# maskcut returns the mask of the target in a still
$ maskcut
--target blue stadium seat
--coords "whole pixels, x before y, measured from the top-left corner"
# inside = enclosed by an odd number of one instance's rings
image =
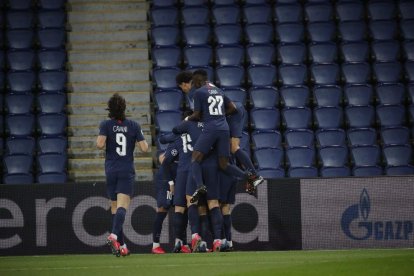
[[[326,42],[322,43],[313,43],[309,45],[309,56],[310,60],[314,63],[332,63],[336,61],[337,59],[337,47],[335,43],[333,42]]]
[[[154,45],[163,46],[169,46],[176,45],[178,42],[180,35],[180,31],[178,27],[173,25],[169,25],[171,26],[156,26],[151,29],[151,38],[152,42]]]
[[[311,127],[312,121],[312,113],[309,107],[287,107],[282,109],[281,114],[282,112],[283,124],[285,125],[286,129],[306,129]]]
[[[410,133],[409,129],[405,126],[394,126],[396,127],[391,127],[381,128],[380,131],[380,135],[383,145],[402,144],[408,144],[410,141]]]
[[[348,160],[349,156],[348,151],[348,147],[344,145],[332,145],[330,146],[323,146],[318,149],[318,154],[321,165],[321,176],[327,176],[325,170],[329,171],[328,167],[329,168],[342,168],[342,171],[346,171],[348,167]],[[350,171],[349,173],[345,175],[350,175]]]
[[[36,177],[36,179],[37,183],[42,184],[63,184],[67,182],[67,174],[63,172],[61,173],[38,173]]]
[[[404,67],[406,75],[406,79],[411,83],[413,83],[414,81],[414,61],[406,61],[404,65]]]
[[[38,11],[37,16],[38,27],[41,28],[65,28],[66,20],[66,12],[62,9],[60,10],[42,10]]]
[[[23,72],[8,72],[6,76],[8,88],[11,93],[15,92],[16,93],[29,92],[33,91],[35,85],[36,79],[35,73],[31,71],[25,71]]]
[[[358,20],[360,21],[340,21],[338,25],[340,39],[344,42],[351,42],[362,41],[366,39],[367,27],[364,21],[362,20]]]
[[[14,49],[16,50],[29,49],[33,47],[35,35],[33,30],[31,29],[8,29],[10,30],[6,30],[6,37],[7,41],[6,45],[10,50]]]
[[[372,86],[369,84],[353,84],[349,85],[345,85],[344,90],[345,101],[347,105],[367,105],[372,104],[373,100],[373,94],[374,94]]]
[[[340,21],[355,21],[362,20],[364,16],[364,6],[362,2],[360,1],[338,1],[335,8],[336,9],[336,13]]]
[[[414,19],[411,19],[407,20],[401,20],[400,23],[401,35],[406,41],[409,40],[414,40]]]
[[[62,49],[57,49],[55,50],[47,50],[39,51],[37,55],[38,59],[38,61],[39,69],[44,71],[51,70],[65,70],[66,64],[66,51]]]
[[[278,58],[282,64],[300,64],[305,62],[307,55],[306,56],[307,49],[304,43],[283,43],[278,45]]]
[[[182,112],[177,110],[171,110],[167,111],[159,111],[155,113],[155,123],[156,129],[160,135],[161,132],[162,133],[167,133],[172,131],[172,129],[182,121]]]
[[[200,25],[209,24],[210,14],[209,15],[209,10],[207,6],[199,5],[201,6],[186,6],[182,7],[181,12],[181,16],[183,21],[183,25]]]
[[[274,33],[272,24],[270,23],[255,23],[251,24],[247,24],[245,27],[245,37],[249,44],[257,44],[272,43],[273,41],[273,37]]]
[[[376,95],[377,103],[380,104],[402,104],[405,100],[405,88],[403,84],[401,83],[384,83],[376,86]]]
[[[4,149],[3,151],[4,145],[4,140],[0,135],[0,153],[2,157],[4,154]],[[0,127],[3,127],[3,123],[0,123]],[[0,117],[1,121],[3,119],[1,115]],[[2,130],[0,133],[1,134],[2,134]],[[1,169],[1,165],[0,167]]]
[[[301,178],[306,178],[317,177],[318,175],[318,171],[316,167],[310,166],[308,167],[292,167],[288,169],[288,174],[287,172],[288,177]]]
[[[173,26],[178,24],[178,10],[176,7],[172,6],[169,6],[165,7],[155,7],[151,8],[149,13],[150,17],[150,20],[153,26]]]
[[[17,174],[4,174],[3,179],[3,183],[6,184],[32,184],[33,182],[33,177],[32,173],[19,173]]]
[[[67,101],[66,97],[66,93],[58,92],[45,92],[37,94],[37,98],[38,108],[41,113],[64,113],[65,111]]]
[[[286,154],[288,170],[288,177],[312,177],[317,176],[317,170],[315,166],[314,168],[315,162],[315,152],[314,148],[304,146],[300,147],[286,147]]]
[[[300,22],[296,22],[298,23],[284,23],[276,24],[276,30],[277,38],[280,43],[295,43],[302,42],[304,39],[304,27],[302,23]]]
[[[252,87],[253,86],[272,86],[276,84],[277,77],[277,70],[275,66],[271,64],[266,64],[264,65],[251,65],[247,67],[247,70],[248,80]]]
[[[334,40],[335,38],[336,33],[336,29],[335,25],[333,21],[328,21],[326,22],[312,22],[308,24],[308,31],[309,39],[313,42],[329,42]]]
[[[27,114],[10,114],[6,115],[5,119],[6,131],[8,132],[9,136],[20,136],[18,137],[26,136],[30,136],[33,134],[35,122],[34,115],[29,113],[25,113]]]
[[[275,130],[279,129],[280,125],[280,113],[278,109],[273,107],[274,108],[254,108],[250,110],[251,127],[255,130]]]
[[[272,179],[283,178],[285,177],[285,173],[283,168],[278,168],[280,169],[261,169],[257,170],[258,175],[261,175],[263,178],[268,179]]]
[[[177,5],[177,0],[153,0],[152,3],[153,6],[156,7],[162,7],[173,6]]]
[[[222,88],[223,93],[232,101],[235,102],[239,102],[243,104],[244,105],[246,105],[247,95],[247,93],[245,89],[240,87],[233,87],[231,88]]]
[[[38,154],[36,158],[37,160],[37,171],[40,173],[62,173],[66,171],[67,158],[67,154],[53,153],[41,153],[43,154]]]
[[[314,148],[314,134],[312,130],[310,129],[287,129],[283,134],[285,142],[287,147],[299,147],[306,146],[304,147]]]
[[[279,148],[261,148],[253,150],[253,155],[254,161],[257,165],[258,170],[268,169],[272,169],[276,170],[280,169],[283,161],[283,150]]]
[[[353,176],[368,176],[381,175],[383,174],[383,170],[380,164],[381,155],[381,151],[378,145],[371,144],[373,145],[359,145],[350,147],[350,153],[353,166]]]
[[[414,41],[404,41],[402,42],[404,53],[404,58],[411,61],[414,61]]]
[[[250,64],[255,65],[271,64],[274,62],[275,58],[275,49],[274,45],[269,43],[270,44],[255,44],[247,45],[246,48],[246,56],[247,60]]]
[[[7,2],[8,8],[12,10],[27,10],[32,8],[33,7],[33,3],[32,0],[10,0],[8,1]]]
[[[242,33],[242,29],[240,24],[220,24],[222,25],[217,25],[214,27],[214,31],[215,37],[217,44],[225,45],[238,44],[241,42]]]
[[[7,155],[3,157],[4,172],[8,174],[27,174],[31,172],[32,170],[33,162],[33,158],[31,154],[13,154],[11,155]]]
[[[262,23],[266,23],[271,21],[271,14],[272,10],[270,6],[268,4],[264,3],[265,4],[247,4],[243,6],[242,11],[243,9],[244,20],[246,24]]]
[[[374,59],[379,62],[386,62],[395,61],[399,58],[400,54],[400,45],[398,41],[396,40],[388,40],[384,41],[373,41],[372,44],[372,53],[373,59]]]
[[[234,4],[224,5],[217,5],[217,3],[215,3],[211,10],[213,18],[214,23],[217,24],[236,24],[240,22],[240,18],[241,14],[239,6]]]
[[[333,5],[329,3],[307,3],[309,4],[305,4],[305,19],[309,22],[320,22],[329,21],[333,19]]]
[[[184,60],[184,61],[187,65],[188,66],[207,66],[211,64],[212,62],[213,51],[210,45],[204,45],[192,46],[190,45],[183,48]]]
[[[275,130],[270,130],[266,131],[255,131],[251,133],[251,135],[253,146],[254,149],[265,148],[281,148],[281,145],[282,137],[279,131]]]
[[[398,3],[398,7],[399,13],[402,19],[414,19],[414,4],[412,1],[408,0],[406,1],[399,1]]]
[[[196,6],[205,5],[207,4],[207,0],[183,0],[183,5],[186,6]]]
[[[303,10],[301,5],[295,1],[292,1],[292,3],[288,3],[286,4],[279,1],[274,5],[274,9],[275,19],[278,23],[290,23],[301,22],[303,19]]]
[[[295,86],[282,86],[280,90],[281,102],[283,106],[288,107],[302,107],[307,106],[309,105],[310,97],[310,93],[308,87],[303,85],[297,85]]]
[[[277,107],[279,104],[279,92],[276,87],[269,86],[267,87],[251,87],[249,90],[250,100],[250,104],[254,107],[258,108],[273,107]]]
[[[368,61],[369,55],[369,46],[367,41],[356,41],[354,42],[347,42],[340,44],[341,56],[345,63],[346,62],[363,62]]]
[[[341,166],[343,167],[321,167],[320,172],[320,176],[323,177],[346,177],[351,175],[351,172],[350,168],[346,166]]]
[[[64,28],[52,28],[48,29],[39,29],[37,32],[37,36],[39,44],[40,49],[50,49],[65,48],[66,38],[66,32]]]
[[[35,62],[35,53],[32,49],[28,49],[24,50],[6,51],[7,61],[7,63],[9,70],[14,71],[29,71],[33,69]]]
[[[331,128],[341,128],[343,124],[343,111],[341,107],[337,106],[326,107],[320,106],[322,107],[315,107],[314,110],[314,123],[315,127],[322,129]]]
[[[339,68],[338,64],[334,63],[322,64],[316,64],[314,63],[310,65],[311,77],[315,85],[326,85],[335,84],[338,82],[339,76]]]
[[[398,105],[378,105],[376,108],[376,112],[378,123],[381,127],[385,127],[400,126],[405,124],[405,122],[406,114],[404,105],[400,104]]]
[[[177,67],[181,65],[181,48],[177,46],[173,45],[171,46],[156,46],[152,48],[151,52],[152,58],[152,63],[153,61],[155,67],[173,67],[177,66]]]
[[[158,90],[154,91],[153,95],[154,99],[155,109],[160,111],[171,110],[179,110],[182,108],[183,102],[183,96],[181,90],[177,89],[167,89],[163,90]]]
[[[42,136],[37,139],[37,148],[39,153],[56,153],[65,154],[67,153],[68,143],[67,137],[61,136],[51,137],[43,136]]]
[[[362,128],[371,127],[374,125],[375,115],[375,110],[373,106],[371,105],[367,105],[363,106],[346,106],[345,109],[345,113],[347,121],[347,123],[350,128]]]
[[[152,76],[153,82],[156,88],[161,89],[177,88],[176,80],[175,79],[177,74],[181,71],[179,68],[175,67],[157,67],[153,69]]]
[[[67,72],[62,70],[63,71],[43,71],[39,72],[38,77],[40,89],[41,92],[65,92],[66,90],[67,76]]]
[[[7,93],[5,96],[5,107],[8,113],[11,114],[22,114],[31,113],[33,110],[34,94],[29,92],[30,93]]]
[[[370,145],[374,145],[377,144],[377,134],[375,129],[373,128],[354,128],[347,130],[347,136],[350,146]]]
[[[1,50],[0,51],[0,70],[3,71],[6,69],[6,55],[5,51]]]
[[[5,132],[4,129],[4,118],[2,114],[0,112],[0,137],[1,137],[3,136]]]
[[[245,55],[245,51],[243,46],[241,45],[220,45],[215,48],[216,59],[216,65],[220,65],[224,66],[229,65],[241,65],[244,63]]]
[[[211,30],[209,26],[210,25],[203,24],[205,25],[185,25],[182,27],[182,31],[184,42],[188,45],[205,45],[209,43],[210,42]]]
[[[43,136],[62,136],[66,135],[67,120],[67,116],[66,114],[58,113],[45,113],[43,114],[38,114],[36,119],[38,127],[39,127],[39,134]]]
[[[313,88],[313,92],[314,102],[317,106],[338,106],[342,104],[342,90],[340,86],[334,85],[318,85]]]
[[[367,6],[368,14],[370,20],[387,20],[394,19],[396,16],[396,7],[394,2],[392,1],[385,1],[382,0],[378,1],[370,1]]]
[[[221,87],[240,87],[244,85],[245,77],[245,71],[243,67],[241,66],[218,66],[215,71],[216,73],[216,83]]]
[[[218,6],[223,5],[228,5],[237,3],[237,1],[233,0],[214,0],[214,4]]]
[[[344,130],[339,128],[333,128],[329,129],[319,129],[315,132],[316,142],[317,140],[319,146],[322,147],[327,146],[340,145],[344,146],[346,145],[345,140],[346,142],[346,134]]]
[[[414,174],[414,168],[411,164],[412,158],[412,148],[410,144],[405,144],[403,145],[385,145],[382,150],[384,156],[385,164],[386,164],[385,171],[387,175],[410,174]]]
[[[343,79],[345,83],[350,84],[364,84],[369,82],[371,77],[371,71],[370,66],[368,63],[364,62],[359,62],[357,63],[345,63],[341,65]]]
[[[10,10],[6,12],[6,20],[7,28],[10,29],[28,29],[33,28],[34,24],[34,15],[32,10]]]
[[[307,69],[306,65],[302,64],[281,64],[278,69],[279,73],[279,77],[281,84],[286,86],[297,85],[301,85],[307,82]]]
[[[402,72],[402,67],[400,62],[396,61],[391,61],[389,62],[374,62],[372,66],[373,66],[374,79],[379,83],[393,83],[398,82],[401,80]]]
[[[24,154],[33,155],[35,151],[35,139],[32,137],[26,136],[28,137],[7,137],[5,145],[6,153],[10,155],[19,154]]]
[[[58,9],[64,9],[65,7],[66,0],[39,0],[38,3],[39,8],[42,9],[49,9],[53,10]]]
[[[398,29],[397,28],[397,22],[394,20],[374,20],[369,22],[370,35],[373,40],[391,40],[396,38]]]

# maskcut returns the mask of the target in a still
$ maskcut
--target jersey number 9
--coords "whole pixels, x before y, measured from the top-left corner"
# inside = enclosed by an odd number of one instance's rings
[[[116,133],[116,141],[119,146],[117,147],[116,148],[116,152],[121,156],[125,156],[126,154],[126,147],[127,141],[125,135],[122,133]]]

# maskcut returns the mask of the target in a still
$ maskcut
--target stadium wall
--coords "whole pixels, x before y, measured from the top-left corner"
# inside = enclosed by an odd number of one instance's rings
[[[275,250],[368,248],[413,247],[414,201],[414,177],[379,177],[374,178],[290,179],[267,181],[259,187],[257,198],[247,195],[239,186],[236,196],[236,203],[233,207],[233,239],[236,250]],[[111,217],[103,183],[85,184],[43,185],[0,185],[0,255],[26,255],[88,253],[109,253],[104,241],[109,233]],[[149,253],[152,243],[152,229],[156,203],[153,184],[149,182],[135,184],[135,195],[123,226],[128,246],[133,253]],[[171,215],[165,220],[161,240],[164,248],[171,251],[173,242],[172,219]]]

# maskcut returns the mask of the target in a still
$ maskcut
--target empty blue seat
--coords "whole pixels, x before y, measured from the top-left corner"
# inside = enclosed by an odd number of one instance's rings
[[[335,43],[333,42],[326,42],[322,43],[313,43],[309,45],[309,56],[310,60],[314,63],[332,63],[336,61],[337,59],[337,47]]]
[[[218,5],[215,3],[216,5],[213,6],[211,10],[213,18],[214,23],[217,24],[235,24],[239,22],[240,22],[240,8],[239,6],[235,4],[223,5]]]
[[[280,169],[281,165],[283,161],[283,150],[279,148],[261,148],[253,150],[253,157],[258,169],[262,170],[263,169]]]
[[[178,10],[176,7],[172,6],[169,6],[165,7],[155,7],[151,8],[149,13],[151,22],[154,26],[173,26],[177,24],[178,24]]]
[[[256,130],[275,130],[279,129],[280,125],[280,113],[278,109],[273,107],[274,108],[254,108],[250,110],[250,114],[251,124],[252,128]]]
[[[345,112],[347,120],[347,123],[350,128],[364,128],[368,127],[368,128],[373,126],[375,118],[375,110],[373,106],[371,105],[365,105],[363,106],[346,106],[345,108]]]
[[[235,102],[239,102],[243,104],[244,106],[246,103],[247,97],[247,93],[245,89],[240,87],[233,87],[231,88],[222,88],[223,92],[231,101]]]
[[[411,19],[407,20],[401,20],[400,23],[401,34],[404,39],[407,40],[414,40],[414,19]]]
[[[316,167],[310,166],[308,167],[292,167],[288,169],[288,174],[287,172],[288,177],[301,178],[317,177],[318,175],[318,171]]]
[[[397,37],[397,22],[394,20],[374,20],[369,23],[370,34],[372,39],[377,40],[391,40]]]
[[[205,0],[183,0],[183,5],[186,6],[197,6],[204,5],[208,2]]]
[[[373,55],[372,55],[375,60],[379,62],[386,62],[395,61],[399,58],[400,54],[400,46],[398,41],[396,40],[387,40],[385,41],[373,41],[372,46],[372,51]]]
[[[31,154],[13,154],[11,155],[7,155],[3,157],[4,172],[8,174],[26,174],[31,172],[32,170],[33,162],[33,158]]]
[[[65,110],[67,101],[66,97],[66,93],[58,92],[42,92],[37,95],[37,100],[39,111],[42,113],[63,113]]]
[[[33,69],[35,62],[35,52],[30,49],[26,49],[28,50],[23,50],[7,51],[6,55],[7,57],[7,63],[9,70],[14,71],[28,71]]]
[[[276,24],[276,30],[277,38],[280,43],[295,43],[302,42],[304,39],[304,27],[302,23],[279,23],[281,24]]]
[[[351,158],[353,165],[353,175],[358,176],[383,175],[383,170],[380,166],[381,151],[378,145],[359,145],[350,147]]]
[[[224,66],[229,65],[241,65],[244,63],[245,53],[244,47],[240,45],[220,45],[215,48],[216,55],[216,64]]]
[[[281,87],[280,92],[282,103],[285,107],[301,107],[308,106],[310,98],[310,94],[309,89],[307,86],[301,85],[297,85],[295,86],[285,86]]]
[[[300,64],[305,62],[307,49],[304,43],[283,43],[278,46],[278,58],[282,64]]]
[[[283,134],[286,144],[287,147],[299,147],[306,146],[304,147],[314,148],[314,134],[312,130],[308,129],[288,129]]]
[[[329,146],[325,146],[321,147],[318,149],[318,153],[322,168],[333,167],[347,167],[348,163],[348,147],[344,145],[331,145]]]
[[[278,168],[280,169],[261,169],[257,170],[258,175],[261,175],[263,178],[268,179],[274,179],[281,178],[285,177],[285,172],[283,168]]]
[[[212,58],[213,52],[211,46],[207,45],[203,45],[193,46],[190,45],[183,48],[184,57],[184,61],[187,65],[188,66],[207,66],[211,64],[212,62]]]
[[[403,84],[401,83],[384,83],[376,86],[376,98],[378,103],[381,104],[401,104],[404,102],[405,98],[405,88]]]
[[[155,106],[156,110],[161,110],[159,111],[168,110],[180,110],[182,107],[183,102],[183,98],[181,90],[177,89],[167,89],[163,90],[156,90],[153,94]]]
[[[41,28],[65,28],[66,20],[66,12],[62,9],[60,10],[42,10],[38,11],[37,17],[38,21],[38,27]]]
[[[24,154],[33,155],[35,151],[35,139],[32,137],[8,137],[6,141],[5,147],[6,149],[6,153],[10,155],[19,154]]]
[[[66,39],[66,32],[64,28],[51,28],[47,29],[39,29],[37,32],[38,39],[39,45],[41,49],[52,49],[63,48],[65,47]]]
[[[346,145],[345,142],[346,138],[346,134],[344,130],[339,128],[332,128],[330,129],[319,129],[315,132],[315,136],[318,143],[320,147],[338,145]]]
[[[247,60],[250,64],[254,65],[271,64],[274,62],[275,53],[275,49],[274,45],[269,43],[270,44],[252,44],[247,46],[246,49],[246,54]]]
[[[308,22],[318,22],[329,21],[334,18],[333,17],[333,11],[332,4],[328,3],[309,3],[305,5],[305,17]]]
[[[32,10],[11,10],[7,12],[6,11],[6,16],[7,28],[12,29],[28,29],[33,28],[34,24],[34,15]]]
[[[60,172],[62,173],[38,173],[36,177],[36,179],[37,183],[42,184],[63,184],[67,182],[67,174],[64,172]]]
[[[340,86],[334,85],[318,85],[313,88],[313,92],[314,102],[317,106],[337,106],[341,104],[342,102],[342,91]]]
[[[335,8],[336,9],[336,13],[340,21],[355,21],[362,20],[364,16],[364,6],[362,2],[360,1],[338,1]]]
[[[26,113],[27,114],[8,114],[5,119],[6,129],[10,137],[11,136],[31,136],[34,130],[34,124],[35,122],[34,115],[29,113],[30,114]]]
[[[182,28],[183,38],[186,44],[189,45],[203,45],[208,44],[210,40],[211,30],[209,26],[210,25],[203,24],[205,25],[184,25]]]
[[[243,9],[244,20],[246,24],[261,23],[266,23],[271,21],[271,13],[272,9],[271,8],[268,4],[264,3],[262,4],[250,4],[244,5],[242,11]]]
[[[347,135],[349,143],[352,146],[368,145],[372,145],[377,144],[377,134],[375,129],[373,128],[352,128],[347,131]]]
[[[414,61],[414,41],[403,41],[402,44],[403,46],[404,56],[407,60]]]
[[[37,141],[38,145],[38,152],[41,153],[56,153],[65,154],[67,151],[68,144],[67,137],[61,136],[52,137],[44,136],[40,136]]]
[[[396,127],[391,127],[381,128],[380,130],[380,134],[381,140],[384,145],[395,144],[409,144],[410,140],[410,132],[408,128],[404,126],[394,126]]]
[[[411,83],[413,83],[414,81],[414,61],[406,61],[404,65],[404,67],[406,75],[406,79]]]
[[[414,173],[414,166],[410,165],[406,165],[402,166],[390,166],[385,168],[386,175],[413,175]]]
[[[279,1],[274,5],[274,9],[275,19],[278,23],[290,23],[301,22],[303,19],[303,10],[301,5],[295,1],[291,1],[293,2],[291,3],[284,4]]]
[[[248,42],[252,44],[257,44],[272,43],[273,39],[273,33],[274,35],[273,27],[271,23],[254,23],[252,24],[247,24],[245,27],[245,36]]]
[[[39,134],[45,136],[62,136],[66,135],[67,120],[67,116],[66,114],[58,113],[44,113],[38,115],[36,120],[39,128]]]
[[[162,7],[173,6],[177,5],[177,0],[153,0],[152,3],[153,6],[156,7]]]
[[[277,73],[276,75],[277,70],[275,66],[271,64],[266,64],[262,65],[252,65],[248,66],[247,71],[248,79],[251,85],[254,86],[271,86],[275,85],[277,78],[276,79]]]
[[[152,72],[152,76],[153,82],[156,87],[156,88],[160,89],[177,88],[176,80],[175,79],[177,74],[181,71],[179,68],[175,67],[155,67]]]
[[[179,124],[182,120],[182,114],[180,111],[176,110],[169,110],[167,111],[160,111],[156,112],[155,117],[155,125],[158,132],[159,133],[166,133],[171,132],[173,128]]]
[[[345,63],[341,65],[343,79],[345,83],[350,84],[364,84],[369,82],[371,77],[371,71],[370,66],[368,63],[364,62],[359,62],[357,63]]]
[[[339,30],[339,35],[342,41],[345,42],[352,42],[365,40],[367,31],[367,27],[364,21],[362,20],[358,20],[360,21],[340,21],[338,26]]]
[[[317,176],[317,170],[314,166],[315,162],[315,151],[313,147],[301,146],[303,147],[288,147],[286,150],[286,154],[288,170],[288,177],[298,177]]]
[[[376,113],[379,125],[382,127],[388,127],[404,125],[406,120],[405,121],[406,116],[405,107],[401,104],[397,105],[378,105],[376,108]]]
[[[221,87],[240,87],[244,85],[245,77],[245,71],[243,67],[241,66],[218,66],[215,71],[216,75],[216,83]]]
[[[5,95],[5,107],[8,113],[11,114],[22,114],[29,113],[33,111],[33,102],[34,98],[33,93],[9,93]]]
[[[66,88],[67,78],[67,72],[62,70],[63,71],[41,71],[38,75],[39,85],[42,92],[49,92],[53,91],[58,92],[65,92]]]
[[[310,69],[311,73],[311,77],[315,85],[323,85],[336,84],[338,80],[339,76],[339,68],[338,64],[334,63],[321,64],[317,64],[313,63]]]
[[[173,45],[171,46],[157,46],[153,47],[151,51],[152,59],[153,62],[155,67],[169,67],[180,66],[181,64],[181,48],[177,46]]]
[[[62,49],[57,49],[55,50],[43,50],[39,51],[37,55],[38,59],[38,63],[40,70],[65,70],[66,64],[66,51]]]
[[[337,106],[333,107],[334,106],[330,107],[318,107],[314,108],[314,123],[315,127],[322,129],[331,128],[341,128],[343,124],[343,111],[341,107]]]
[[[186,6],[182,7],[181,12],[182,19],[183,21],[183,25],[200,25],[209,24],[210,15],[209,14],[209,9],[205,6],[201,5],[199,6]]]
[[[31,92],[33,89],[35,85],[36,77],[34,72],[30,71],[27,71],[23,72],[11,72],[7,73],[7,77],[6,75],[8,88],[11,92],[19,93],[24,92]]]
[[[399,1],[398,3],[398,7],[399,13],[402,19],[414,19],[414,4],[412,1],[408,0],[406,1]]]
[[[25,173],[23,174],[19,173],[17,174],[4,174],[3,179],[3,183],[6,184],[32,184],[33,182],[33,177],[32,173]]]
[[[58,9],[64,9],[65,7],[66,0],[39,0],[38,3],[39,8],[44,9],[49,9],[53,10]]]
[[[321,167],[320,172],[320,176],[323,177],[343,177],[350,176],[351,174],[350,168],[346,166],[341,166],[343,167]]]
[[[384,156],[385,164],[386,164],[385,171],[387,175],[406,174],[414,174],[414,168],[411,164],[412,158],[412,149],[410,144],[405,144],[403,145],[385,145],[382,150]]]
[[[176,45],[178,41],[180,32],[178,27],[173,25],[169,25],[171,26],[156,26],[151,29],[151,38],[152,44],[160,46],[167,46]]]
[[[383,1],[379,0],[381,1],[372,1],[368,2],[367,9],[368,9],[368,13],[370,20],[387,20],[392,19],[396,17],[396,7],[394,2],[392,1]]]
[[[304,84],[307,80],[307,67],[303,64],[283,64],[279,66],[279,74],[280,82],[284,85],[290,86],[291,85],[299,85]]]
[[[401,79],[402,71],[402,67],[400,62],[396,61],[391,61],[387,62],[374,62],[373,64],[373,68],[374,76],[373,76],[378,83],[392,83],[399,82]]]
[[[311,127],[312,118],[312,114],[310,109],[307,107],[286,107],[288,108],[283,108],[281,112],[282,112],[283,123],[287,129],[306,129]]]
[[[67,154],[55,153],[41,153],[43,154],[38,154],[36,158],[37,160],[37,171],[41,173],[62,173],[66,171],[67,158]]]
[[[357,41],[353,42],[347,42],[340,44],[341,55],[344,62],[364,62],[368,60],[369,54],[369,46],[367,41]]]
[[[313,42],[329,42],[334,40],[335,38],[336,33],[336,29],[335,25],[333,21],[329,21],[325,22],[313,22],[309,23],[308,27],[308,31],[309,39]]]
[[[373,100],[373,89],[371,85],[367,84],[347,84],[349,85],[345,85],[344,90],[345,101],[347,105],[367,105],[372,104]]]
[[[258,108],[269,107],[277,107],[279,103],[279,92],[276,87],[270,86],[266,86],[268,87],[251,87],[249,90],[250,100],[250,104],[254,107]]]
[[[279,148],[281,147],[281,143],[282,137],[279,131],[275,130],[268,130],[266,131],[255,131],[251,133],[251,136],[253,144],[254,149],[265,148]]]
[[[222,45],[239,44],[241,40],[242,32],[242,30],[241,25],[237,24],[223,24],[219,25],[216,25],[214,28],[215,37],[216,41],[219,45],[222,44]]]
[[[6,30],[6,36],[7,42],[6,46],[10,49],[16,49],[14,50],[25,49],[29,49],[33,47],[34,41],[34,31],[31,29],[8,29],[10,30]]]

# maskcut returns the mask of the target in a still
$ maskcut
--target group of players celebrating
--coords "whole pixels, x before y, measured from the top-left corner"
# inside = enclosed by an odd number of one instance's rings
[[[189,108],[186,114],[191,113],[180,124],[174,127],[172,133],[161,137],[159,142],[168,143],[167,149],[158,156],[160,166],[155,178],[157,193],[157,212],[153,229],[153,243],[152,254],[164,254],[165,252],[160,245],[160,236],[163,222],[170,207],[175,206],[173,219],[175,240],[174,253],[184,253],[232,250],[230,205],[235,201],[235,186],[239,181],[245,183],[245,190],[250,194],[255,194],[257,186],[263,182],[263,178],[258,175],[247,152],[240,148],[240,140],[247,117],[243,104],[231,101],[221,90],[208,80],[207,71],[198,70],[194,72],[184,71],[175,76],[177,84],[185,94]],[[135,123],[129,134],[121,127],[113,127],[128,125],[130,130],[131,120],[115,117],[110,105],[111,98],[108,105],[110,119],[101,123],[97,144],[98,148],[106,148],[106,158],[105,162],[108,196],[111,200],[113,219],[112,233],[107,237],[107,243],[111,248],[114,255],[125,256],[130,254],[123,241],[122,227],[129,201],[124,199],[132,196],[132,188],[127,189],[121,187],[133,185],[133,179],[125,179],[125,166],[122,170],[114,165],[124,158],[124,165],[131,161],[127,175],[134,176],[133,165],[133,153],[136,143],[142,151],[148,151],[148,145],[143,137],[139,124]],[[191,245],[187,244],[186,230],[188,221],[191,231]],[[213,238],[210,250],[206,241],[209,234]]]

